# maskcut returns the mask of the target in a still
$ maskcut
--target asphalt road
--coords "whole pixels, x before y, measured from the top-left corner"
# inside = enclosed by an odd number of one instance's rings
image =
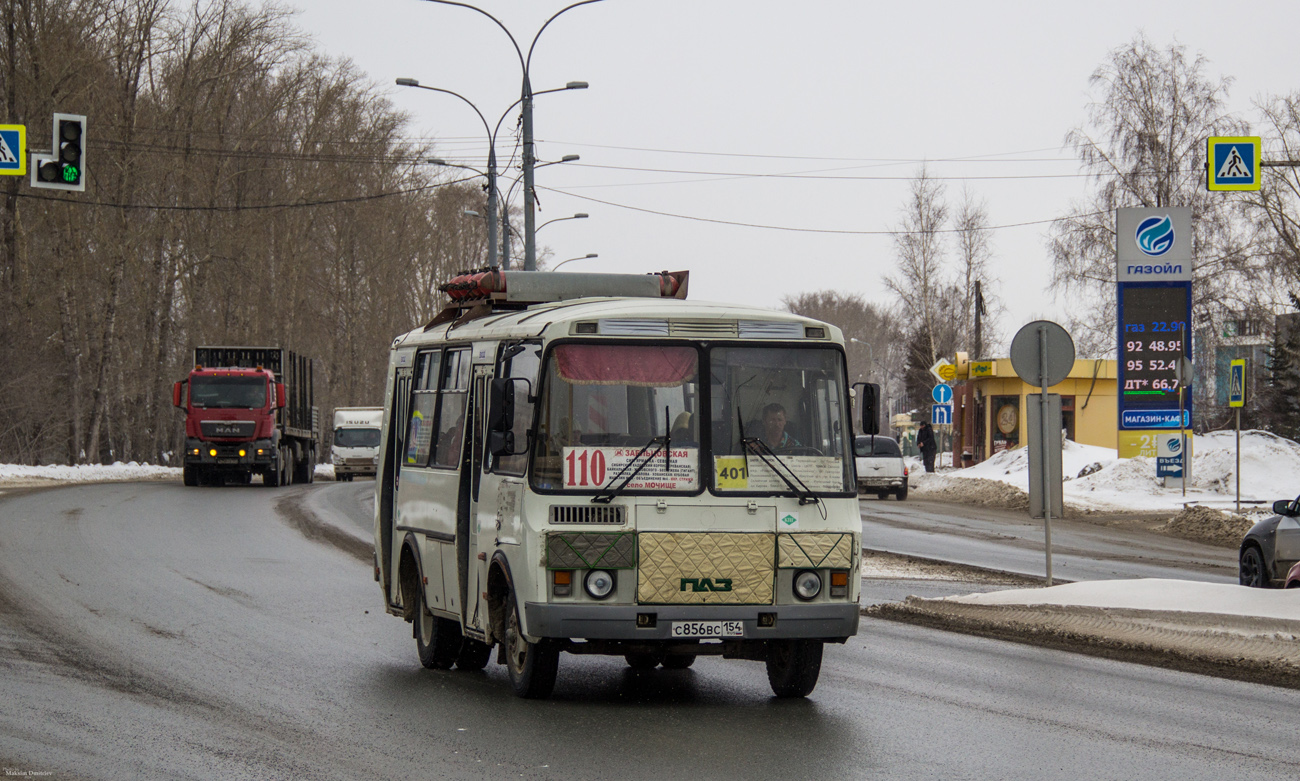
[[[868,619],[849,645],[828,647],[820,685],[807,701],[773,700],[760,663],[701,659],[692,670],[633,673],[619,659],[564,657],[554,699],[536,702],[514,699],[499,665],[476,674],[421,669],[408,625],[385,614],[363,550],[304,523],[294,506],[307,496],[313,511],[368,531],[363,482],[290,487],[184,488],[177,483],[80,486],[0,497],[0,774],[50,772],[52,778],[631,778],[1261,778],[1300,776],[1299,707],[1295,692]]]
[[[1029,519],[1027,511],[1011,511],[912,499],[902,501],[868,498],[861,500],[864,548],[970,565],[989,569],[1041,577],[1045,574],[1045,540],[1043,519]],[[1069,581],[1126,578],[1166,578],[1229,583],[1237,583],[1236,551],[1149,532],[1125,523],[1107,524],[1105,520],[1053,519],[1051,528],[1053,577]]]

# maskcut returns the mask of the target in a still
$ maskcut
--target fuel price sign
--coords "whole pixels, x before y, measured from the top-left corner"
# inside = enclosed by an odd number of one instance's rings
[[[1177,428],[1179,424],[1178,368],[1182,357],[1191,357],[1190,332],[1190,283],[1145,285],[1124,284],[1120,287],[1118,371],[1121,428]],[[1190,420],[1190,394],[1183,394],[1184,421]]]

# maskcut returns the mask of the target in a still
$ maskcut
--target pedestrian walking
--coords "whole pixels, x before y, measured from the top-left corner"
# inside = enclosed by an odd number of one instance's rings
[[[922,421],[917,436],[917,445],[921,452],[925,471],[933,474],[936,449],[936,443],[932,428],[929,422]]]

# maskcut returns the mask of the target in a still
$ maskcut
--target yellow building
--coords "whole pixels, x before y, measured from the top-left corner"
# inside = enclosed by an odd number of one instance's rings
[[[1040,392],[1038,387],[1027,384],[1016,375],[1009,358],[969,361],[965,384],[956,390],[953,414],[955,464],[967,452],[972,458],[962,459],[967,463],[977,463],[996,453],[1021,446],[1026,435],[1026,396]],[[1076,360],[1066,379],[1048,388],[1048,392],[1061,395],[1062,423],[1067,438],[1080,443],[1110,448],[1118,448],[1116,360],[1104,359]]]

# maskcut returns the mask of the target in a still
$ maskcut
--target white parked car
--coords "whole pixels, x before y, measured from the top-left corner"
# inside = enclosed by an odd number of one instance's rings
[[[908,492],[908,470],[897,442],[889,437],[877,435],[862,435],[855,438],[855,461],[858,488],[861,493],[874,493],[882,500],[892,493],[900,500],[905,500]]]

